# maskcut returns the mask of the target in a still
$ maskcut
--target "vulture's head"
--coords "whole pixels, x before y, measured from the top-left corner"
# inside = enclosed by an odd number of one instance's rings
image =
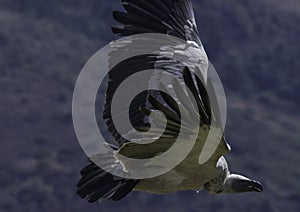
[[[219,193],[233,193],[252,192],[261,192],[263,191],[263,187],[262,184],[256,181],[252,180],[240,175],[235,174],[231,174],[227,176],[224,183],[222,187],[220,188]]]

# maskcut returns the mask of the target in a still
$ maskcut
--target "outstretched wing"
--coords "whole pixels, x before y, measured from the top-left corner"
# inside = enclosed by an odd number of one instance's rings
[[[108,86],[106,92],[106,100],[103,113],[103,117],[106,121],[107,128],[117,143],[121,146],[128,141],[117,132],[112,119],[111,106],[113,97],[119,85],[130,76],[141,71],[149,69],[160,69],[178,76],[182,78],[182,71],[186,65],[172,58],[175,55],[169,55],[175,52],[185,59],[189,64],[199,64],[203,66],[202,70],[206,70],[208,65],[208,60],[198,35],[192,4],[190,0],[121,0],[126,12],[115,11],[113,14],[116,21],[124,25],[112,27],[113,33],[125,36],[144,33],[160,33],[174,36],[191,43],[191,48],[173,45],[166,48],[162,48],[158,54],[145,55],[141,55],[133,57],[121,62],[110,70],[108,77]],[[146,91],[139,94],[132,102],[129,111],[130,121],[135,128],[143,129],[147,130],[150,126],[146,115],[138,109],[141,107],[150,109],[154,109],[148,100],[149,93],[157,99],[164,99],[159,92],[150,91]],[[120,47],[116,47],[115,51],[111,52],[110,56],[113,58],[120,54]],[[119,105],[118,111],[128,111],[128,108],[123,108],[123,105]],[[152,80],[159,79],[160,76],[153,76]],[[204,114],[205,110],[200,113]],[[142,83],[150,83],[146,81]],[[205,119],[203,115],[202,119]]]

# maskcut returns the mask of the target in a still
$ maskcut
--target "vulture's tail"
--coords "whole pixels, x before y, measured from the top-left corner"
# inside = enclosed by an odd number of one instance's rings
[[[93,163],[92,163],[84,168],[80,172],[82,176],[77,185],[77,193],[81,198],[85,198],[92,203],[98,201],[102,202],[109,199],[116,201],[120,200],[126,196],[136,185],[140,181],[138,180],[126,179],[114,176],[111,174],[103,170]]]

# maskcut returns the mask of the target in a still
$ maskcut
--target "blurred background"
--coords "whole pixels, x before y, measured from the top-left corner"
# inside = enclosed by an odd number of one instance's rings
[[[131,212],[140,211],[189,211],[211,211],[215,212],[232,211],[280,211],[292,212],[300,211],[300,154],[300,94],[300,0],[279,1],[275,0],[201,0],[193,1],[200,35],[210,59],[223,81],[228,103],[227,139],[232,147],[232,152],[227,157],[232,171],[243,173],[262,182],[266,188],[263,193],[255,193],[232,195],[209,195],[204,191],[199,193],[189,191],[160,196],[139,192],[133,192],[120,202],[106,202],[102,204],[90,204],[76,196],[76,184],[80,176],[79,171],[88,161],[77,140],[73,129],[71,111],[72,93],[76,79],[86,61],[100,48],[115,38],[109,28],[114,22],[111,14],[113,10],[121,9],[120,0],[50,0],[0,0],[0,133],[1,137],[0,160],[0,211],[127,211]]]

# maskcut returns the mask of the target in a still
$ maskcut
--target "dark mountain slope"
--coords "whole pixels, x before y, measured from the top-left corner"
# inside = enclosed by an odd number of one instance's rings
[[[227,129],[227,138],[233,149],[232,153],[228,158],[233,171],[240,170],[262,181],[265,185],[265,192],[259,195],[253,194],[212,196],[205,193],[183,192],[162,196],[155,196],[144,193],[133,193],[124,200],[117,203],[108,202],[101,205],[90,205],[78,199],[75,193],[76,182],[79,178],[79,170],[86,162],[85,156],[78,143],[74,134],[71,116],[71,102],[74,83],[84,63],[102,46],[114,38],[109,30],[112,23],[111,11],[120,7],[120,1],[86,0],[71,1],[65,0],[40,1],[18,0],[0,0],[0,89],[0,123],[1,129],[0,168],[0,210],[7,211],[141,211],[200,211],[235,211],[299,211],[299,182],[300,172],[298,167],[300,150],[299,101],[299,43],[300,23],[299,2],[290,0],[284,6],[274,0],[257,1],[215,0],[194,1],[200,35],[207,51],[223,82],[228,98],[229,111]]]

